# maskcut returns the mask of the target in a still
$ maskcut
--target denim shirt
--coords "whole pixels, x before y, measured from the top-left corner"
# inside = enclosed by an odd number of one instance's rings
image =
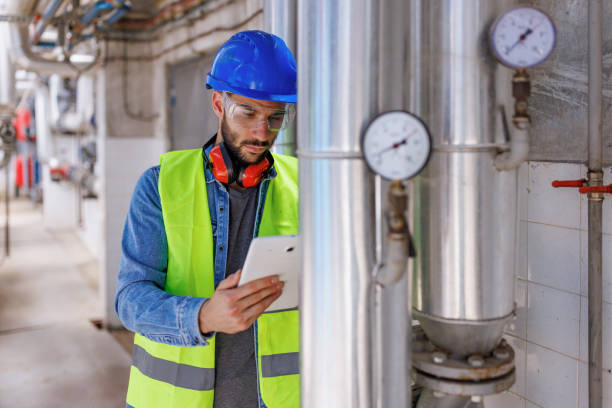
[[[214,333],[201,334],[199,326],[199,311],[206,298],[174,295],[164,291],[168,260],[168,248],[162,213],[158,184],[160,166],[156,166],[145,171],[136,184],[126,219],[122,240],[122,250],[115,303],[115,311],[126,328],[142,335],[154,341],[177,346],[205,346]],[[204,168],[213,235],[214,255],[214,281],[216,286],[225,278],[226,253],[229,225],[229,194],[225,185],[215,179],[210,169]],[[276,176],[274,167],[262,180],[259,186],[257,210],[254,232],[255,237],[258,231],[269,181]]]

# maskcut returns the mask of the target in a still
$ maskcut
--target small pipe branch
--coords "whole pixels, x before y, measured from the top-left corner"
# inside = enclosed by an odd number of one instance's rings
[[[387,218],[389,230],[387,237],[387,242],[383,265],[378,269],[376,280],[380,285],[385,286],[393,284],[399,281],[406,272],[409,257],[413,255],[413,249],[410,237],[407,220],[406,221],[405,212],[407,208],[408,197],[405,187],[401,181],[394,181],[389,190],[388,197],[389,209],[387,213]]]
[[[512,81],[513,95],[515,99],[513,122],[513,129],[510,142],[510,150],[497,155],[494,162],[494,166],[501,171],[506,171],[516,169],[527,159],[529,151],[529,145],[530,117],[528,113],[528,99],[530,95],[530,77],[524,69],[518,69],[514,75]]]

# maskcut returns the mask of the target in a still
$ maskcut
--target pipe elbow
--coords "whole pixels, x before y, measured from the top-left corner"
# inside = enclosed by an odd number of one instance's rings
[[[512,139],[509,151],[498,154],[495,158],[494,163],[495,168],[500,171],[509,171],[517,168],[527,159],[529,151],[529,133],[530,127],[529,123],[515,122],[514,130],[512,134]]]
[[[389,237],[387,245],[387,252],[384,265],[378,270],[376,277],[377,283],[383,286],[388,286],[396,283],[400,281],[407,269],[409,256],[408,255],[408,237],[406,234],[402,234],[402,236],[397,238]]]

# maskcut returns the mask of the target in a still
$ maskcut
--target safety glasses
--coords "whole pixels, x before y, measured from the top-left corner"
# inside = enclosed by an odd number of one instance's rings
[[[272,132],[278,132],[288,127],[291,123],[295,115],[295,104],[287,103],[283,109],[275,109],[256,107],[251,106],[247,104],[238,102],[233,100],[228,92],[223,92],[223,101],[227,117],[239,126],[246,128],[254,128],[260,126],[261,122],[266,122],[268,130]]]

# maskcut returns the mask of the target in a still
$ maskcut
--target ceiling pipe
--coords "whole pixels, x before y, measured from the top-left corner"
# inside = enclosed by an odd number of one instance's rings
[[[24,70],[33,71],[43,75],[56,74],[69,77],[76,76],[78,72],[64,61],[50,60],[42,57],[32,52],[28,43],[28,34],[27,27],[10,24],[6,24],[7,35],[10,40],[10,53],[13,60],[16,65]]]
[[[21,26],[15,23],[8,23],[4,24],[0,24],[0,32],[3,38],[8,38],[8,43],[9,54],[14,65],[18,68],[43,74],[51,74],[55,73],[66,76],[73,76],[77,74],[76,70],[71,69],[69,65],[62,61],[54,60],[49,60],[35,54],[31,51],[28,39],[29,35],[27,26]],[[0,12],[6,14],[22,16],[29,16],[33,14],[38,2],[37,0],[0,0]]]
[[[115,5],[109,1],[97,1],[87,12],[81,19],[80,22],[83,26],[88,24],[104,12],[106,12],[115,9]],[[123,4],[123,1],[119,1],[119,3]]]
[[[118,21],[127,13],[131,10],[131,5],[127,4],[123,4],[114,12],[106,19],[103,21],[104,25],[109,26],[114,24]]]
[[[45,10],[42,16],[36,24],[35,32],[31,42],[32,45],[37,44],[52,18],[54,17],[60,7],[66,0],[52,0]]]

